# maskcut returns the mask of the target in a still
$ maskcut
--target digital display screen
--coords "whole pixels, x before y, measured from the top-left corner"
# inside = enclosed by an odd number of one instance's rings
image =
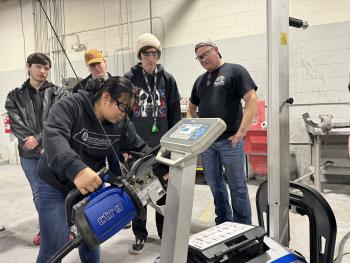
[[[203,135],[205,134],[209,127],[209,124],[200,124],[196,123],[190,124],[192,123],[185,123],[187,124],[183,124],[170,135],[169,138],[187,140],[191,140],[191,141],[199,139]]]

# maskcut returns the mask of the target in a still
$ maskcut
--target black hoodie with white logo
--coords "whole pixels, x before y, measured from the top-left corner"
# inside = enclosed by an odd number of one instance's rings
[[[124,121],[115,124],[105,121],[101,122],[106,133],[106,135],[102,129],[93,110],[87,91],[78,91],[80,92],[67,97],[59,101],[52,109],[44,129],[44,135],[43,144],[45,151],[39,162],[38,169],[38,174],[44,181],[62,192],[67,192],[74,188],[73,182],[77,174],[84,168],[89,167],[95,171],[99,170],[105,166],[106,157],[114,156],[112,146],[117,153],[121,150],[126,153],[131,150],[136,151],[147,151],[149,148],[141,138],[137,135],[132,122],[127,119],[124,135],[121,137],[122,129]],[[119,164],[115,165],[119,167],[109,167],[114,172],[120,171]]]
[[[180,97],[176,81],[171,74],[164,70],[163,66],[159,64],[157,66],[157,86],[154,92],[154,83],[155,74],[152,75],[146,74],[151,88],[155,96],[151,96],[144,78],[141,62],[138,64],[132,67],[130,71],[123,76],[129,79],[137,89],[136,96],[136,102],[132,109],[131,119],[135,126],[137,132],[147,143],[151,147],[158,145],[162,136],[181,119],[180,104]],[[152,133],[152,126],[154,123],[154,118],[156,118],[156,123],[159,131],[155,133]]]

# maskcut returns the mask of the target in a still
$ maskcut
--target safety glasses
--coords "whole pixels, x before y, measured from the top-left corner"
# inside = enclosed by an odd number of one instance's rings
[[[214,47],[210,48],[210,49],[206,51],[202,54],[196,57],[195,59],[201,61],[208,57],[211,51],[211,49],[212,51]]]

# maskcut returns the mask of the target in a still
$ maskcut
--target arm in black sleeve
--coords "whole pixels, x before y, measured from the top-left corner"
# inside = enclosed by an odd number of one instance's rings
[[[200,102],[200,99],[198,93],[199,85],[201,81],[203,75],[199,77],[198,77],[194,84],[192,88],[191,93],[189,100],[193,105],[198,106],[199,106]]]
[[[176,81],[174,77],[169,73],[164,73],[167,74],[166,79],[166,84],[169,91],[168,92],[168,96],[167,101],[168,107],[167,111],[168,127],[169,129],[174,126],[177,122],[181,120],[181,113],[180,102],[181,98],[178,89]]]
[[[54,88],[56,89],[54,93],[54,97],[51,99],[53,100],[51,106],[52,107],[56,102],[68,94],[66,92],[62,87],[55,86]],[[35,137],[39,143],[40,146],[42,143],[43,134],[43,130],[42,130],[38,133],[40,134],[36,134]],[[44,121],[43,126],[47,125],[46,124],[46,121]]]
[[[73,88],[73,93],[78,93],[79,90],[84,88],[83,83],[82,85],[82,81],[78,82]]]
[[[131,82],[133,75],[134,74],[130,71],[126,72],[123,76],[123,77],[128,78]]]
[[[40,145],[42,145],[43,131],[40,132],[34,136],[38,142],[39,144],[39,146],[41,149]]]
[[[73,182],[77,174],[83,169],[88,166],[82,161],[80,157],[69,144],[71,137],[71,130],[75,123],[80,122],[77,112],[80,112],[77,105],[73,105],[72,100],[62,99],[52,107],[51,111],[44,129],[43,145],[45,150],[45,153],[49,168],[54,171],[60,176],[69,178]]]
[[[84,79],[80,80],[74,87],[73,89],[73,93],[78,93],[78,91],[82,89],[83,90],[84,90],[88,80],[89,80],[89,79],[91,75],[90,75]]]
[[[234,81],[235,81],[238,88],[238,92],[240,97],[243,98],[246,93],[252,89],[257,90],[257,87],[254,81],[247,70],[242,66],[240,65],[239,64],[240,68],[234,74]]]
[[[10,125],[11,129],[16,137],[20,140],[23,141],[26,137],[35,135],[35,132],[28,127],[27,126],[24,122],[16,104],[13,97],[13,92],[15,91],[11,91],[6,98],[5,107],[8,113],[10,120]]]
[[[109,169],[114,175],[118,176],[122,176],[120,165],[120,155],[119,157],[114,154],[112,154],[107,156],[108,166],[109,164]],[[119,153],[117,152],[116,152],[117,154]]]
[[[126,121],[124,134],[121,139],[120,144],[120,151],[122,152],[126,152],[133,151],[146,153],[151,150],[150,149],[150,148],[145,142],[137,133],[133,124],[131,120],[128,117],[124,120]]]
[[[168,129],[172,128],[177,122],[181,120],[181,116],[180,101],[176,101],[168,108],[172,110],[168,110],[168,117],[167,115],[168,123]]]

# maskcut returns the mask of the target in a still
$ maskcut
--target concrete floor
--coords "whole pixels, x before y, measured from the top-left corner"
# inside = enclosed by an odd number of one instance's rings
[[[20,166],[14,165],[0,165],[1,172],[0,176],[1,180],[0,191],[0,224],[6,227],[5,231],[0,232],[0,263],[26,263],[35,262],[36,256],[38,252],[38,248],[32,244],[32,239],[37,231],[37,217],[32,201],[30,189]],[[134,238],[131,229],[123,230],[109,240],[102,244],[102,258],[101,262],[108,263],[119,263],[128,262],[132,263],[141,262],[152,262],[155,257],[159,255],[160,247],[160,242],[157,237],[153,209],[149,207],[148,224],[149,238],[146,243],[144,251],[141,255],[133,256],[128,254],[128,248]],[[338,226],[337,242],[337,246],[343,236],[350,231],[350,185],[323,185],[324,191],[324,195],[330,204],[336,217]],[[193,210],[191,232],[194,233],[205,229],[214,225],[214,208],[211,194],[207,185],[196,185]],[[291,240],[290,247],[300,252],[305,256],[309,255],[308,238],[308,220],[298,215],[291,214],[290,218],[291,226]],[[253,213],[253,224],[257,224],[255,204],[255,195],[258,185],[258,181],[249,181],[249,189]],[[65,258],[64,263],[80,263],[76,250]],[[342,263],[350,263],[350,256],[345,256]],[[349,241],[344,250],[350,252],[350,242]]]

